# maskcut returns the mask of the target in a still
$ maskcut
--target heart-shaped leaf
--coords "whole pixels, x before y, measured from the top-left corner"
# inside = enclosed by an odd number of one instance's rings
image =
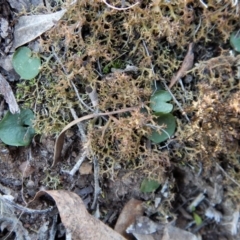
[[[150,192],[154,192],[160,185],[157,181],[148,179],[144,179],[141,184],[140,190],[142,191],[140,192],[146,193]]]
[[[240,32],[233,32],[230,36],[230,43],[232,47],[233,47],[235,51],[240,52]]]
[[[150,99],[151,103],[150,104],[150,108],[157,113],[168,113],[172,111],[173,107],[173,105],[166,102],[171,100],[171,96],[170,93],[164,90],[158,90],[160,91],[156,91]]]
[[[25,146],[29,145],[33,137],[35,132],[33,128],[32,127],[32,123],[34,116],[33,112],[29,109],[21,109],[20,113],[16,114],[12,114],[9,110],[7,113],[0,123],[0,138],[5,144],[13,146]]]
[[[167,125],[167,128],[163,129],[165,130],[160,132],[160,133],[156,130],[154,129],[151,134],[148,138],[155,143],[160,143],[166,140],[174,134],[176,126],[176,122],[174,116],[171,114],[164,114],[160,116],[159,116],[156,121],[159,126],[163,125],[163,124]]]
[[[37,76],[40,70],[41,64],[40,58],[38,56],[34,56],[33,57],[32,52],[29,48],[25,47],[21,47],[14,53],[12,62],[15,70],[20,76],[23,79],[29,80]]]

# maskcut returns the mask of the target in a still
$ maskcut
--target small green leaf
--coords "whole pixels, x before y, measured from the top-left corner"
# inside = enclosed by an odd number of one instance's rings
[[[202,219],[198,214],[194,212],[193,215],[193,217],[196,223],[196,225],[201,225],[202,221]]]
[[[41,64],[40,58],[36,56],[32,56],[32,53],[30,49],[26,47],[19,47],[15,53],[14,53],[12,62],[14,70],[19,74],[22,79],[30,80],[31,79],[37,76],[40,70]]]
[[[240,52],[240,32],[233,32],[230,36],[230,43],[234,50],[238,52]]]
[[[172,111],[173,107],[173,105],[169,103],[166,102],[171,100],[171,96],[170,93],[164,90],[158,90],[160,91],[156,91],[152,97],[150,99],[151,103],[150,104],[150,108],[154,111],[160,113],[168,113]]]
[[[154,192],[160,185],[157,181],[148,179],[144,179],[141,184],[140,190],[142,191],[140,192],[146,193],[150,192]]]
[[[5,144],[13,146],[25,146],[29,145],[35,133],[34,129],[32,127],[32,123],[34,116],[33,112],[29,109],[21,109],[20,113],[16,114],[12,114],[9,110],[7,113],[0,123],[0,138]]]
[[[167,129],[166,127],[163,132],[162,130],[160,134],[157,130],[153,129],[152,133],[148,138],[155,143],[160,143],[166,140],[174,134],[176,126],[176,122],[174,116],[171,114],[164,114],[160,116],[159,116],[156,121],[158,124],[160,126],[164,124],[167,125]],[[168,134],[164,133],[167,132]]]

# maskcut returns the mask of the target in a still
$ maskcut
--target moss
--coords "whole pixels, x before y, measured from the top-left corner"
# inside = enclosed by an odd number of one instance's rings
[[[239,139],[239,57],[232,57],[223,49],[230,46],[226,44],[231,32],[239,29],[239,15],[229,1],[209,0],[207,9],[198,1],[190,0],[160,1],[145,1],[126,11],[117,11],[108,7],[101,1],[78,1],[76,5],[69,6],[66,14],[51,30],[41,36],[40,43],[44,59],[41,74],[36,80],[19,83],[17,93],[18,101],[35,110],[36,116],[35,126],[39,134],[52,134],[59,133],[66,124],[72,120],[69,109],[73,107],[80,116],[88,113],[87,109],[79,103],[71,85],[71,81],[75,84],[82,99],[90,106],[90,101],[86,95],[85,88],[89,84],[96,87],[99,97],[99,109],[104,112],[142,104],[148,106],[152,88],[153,80],[157,80],[159,76],[168,81],[179,68],[185,55],[190,42],[195,42],[198,49],[195,58],[196,65],[190,73],[197,84],[191,84],[184,94],[179,87],[175,86],[173,92],[177,99],[183,103],[183,108],[191,119],[191,125],[187,124],[176,107],[174,113],[177,117],[178,127],[174,140],[183,147],[166,152],[159,151],[158,146],[153,146],[151,150],[146,147],[146,136],[151,130],[144,127],[144,123],[154,121],[151,112],[145,116],[139,112],[135,112],[128,116],[115,116],[100,123],[88,122],[88,136],[94,153],[101,158],[101,172],[113,172],[117,161],[125,167],[134,168],[141,167],[146,174],[152,174],[157,178],[163,176],[165,166],[169,166],[170,158],[174,160],[179,159],[184,164],[189,161],[201,160],[210,170],[214,160],[223,154],[232,165],[236,167],[239,151],[236,144]],[[136,73],[107,74],[112,67],[120,68],[130,62],[140,70]],[[120,1],[111,1],[112,5],[120,7]],[[143,39],[147,46],[150,56],[146,52],[143,43]],[[156,75],[153,74],[151,63],[153,64]],[[210,52],[213,45],[217,52]],[[133,4],[134,0],[128,3]]]

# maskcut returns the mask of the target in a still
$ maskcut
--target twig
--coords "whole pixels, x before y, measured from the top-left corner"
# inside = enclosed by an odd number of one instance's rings
[[[223,173],[234,183],[239,187],[240,187],[240,184],[237,182],[225,172],[223,168],[217,163],[216,164]]]
[[[201,16],[199,22],[199,23],[195,31],[194,32],[194,38],[196,34],[197,33],[201,25],[202,21]]]
[[[94,209],[97,201],[98,196],[101,191],[101,189],[99,185],[99,167],[98,160],[96,156],[95,155],[93,160],[94,166],[94,198],[93,202],[91,206],[91,209]]]
[[[80,97],[77,89],[75,85],[72,81],[70,81],[73,87],[78,99],[82,104],[82,105],[86,106],[84,107],[93,112],[95,110],[93,109],[86,104],[84,102],[81,97]]]
[[[208,8],[208,5],[201,0],[199,0],[202,5],[206,8]]]
[[[180,104],[172,93],[170,89],[168,87],[164,79],[161,79],[165,87],[172,97],[174,101],[177,105],[184,116],[189,123],[190,121],[187,115],[183,109]]]
[[[238,2],[238,0],[232,0],[232,4],[233,6],[237,6]]]
[[[81,165],[85,159],[87,155],[87,150],[85,150],[81,155],[81,156],[77,162],[69,173],[69,175],[73,176],[79,169]]]
[[[165,130],[159,126],[155,126],[151,124],[145,124],[145,126],[147,126],[153,129],[159,130],[165,133],[168,137],[170,140],[170,136],[166,130]]]
[[[55,58],[62,68],[66,76],[67,74],[68,76],[68,74],[64,66],[59,58],[56,53],[53,46],[51,46],[51,49]]]
[[[47,214],[51,213],[57,209],[56,206],[51,207],[43,210],[37,210],[28,208],[20,205],[7,199],[3,197],[0,197],[1,200],[4,201],[5,204],[10,205],[25,213],[32,214],[44,214],[49,213]]]
[[[86,142],[87,137],[86,136],[85,131],[84,133],[84,128],[82,123],[78,123],[77,125],[80,133],[81,139],[82,142]],[[77,117],[75,110],[72,108],[70,108],[71,113],[74,119],[78,119],[78,115]]]
[[[87,86],[85,87],[87,88],[85,88],[88,95],[92,103],[93,107],[97,107],[98,105],[98,95],[96,89],[97,88],[93,88],[89,85]]]
[[[143,41],[142,40],[143,44],[145,50],[148,57],[151,57],[149,53],[148,49],[144,40]],[[152,63],[152,61],[150,64],[153,75],[155,75],[154,67]],[[155,78],[154,81],[154,85],[155,89],[153,93],[151,94],[154,94],[157,89],[157,86]]]
[[[130,9],[134,7],[140,3],[138,2],[128,7],[122,8],[115,7],[106,2],[106,0],[102,0],[107,6],[113,9],[118,10],[125,10]]]
[[[76,94],[78,99],[82,104],[84,107],[93,112],[94,110],[91,108],[86,104],[84,102],[81,97],[80,97],[77,89],[75,85],[71,79],[70,82]],[[51,45],[51,49],[56,60],[60,65],[61,66],[63,71],[66,76],[68,75],[68,73],[61,61],[57,55],[53,47]]]
[[[192,212],[195,207],[199,205],[199,204],[205,197],[204,193],[199,193],[199,194],[191,203],[188,207],[187,209],[191,212]]]

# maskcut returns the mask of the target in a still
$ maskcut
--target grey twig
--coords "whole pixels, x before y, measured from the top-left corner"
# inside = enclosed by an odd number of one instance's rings
[[[94,198],[93,202],[91,206],[91,209],[94,209],[97,201],[98,196],[101,191],[101,189],[99,185],[99,167],[98,160],[96,156],[95,155],[93,160],[94,166]]]
[[[20,205],[7,199],[3,197],[0,197],[1,201],[3,201],[6,205],[10,205],[25,213],[32,214],[44,214],[48,213],[48,214],[53,212],[58,208],[55,206],[42,210],[37,210],[28,208]]]
[[[145,50],[148,57],[150,57],[150,55],[148,49],[144,40],[143,41],[142,40],[143,44]],[[151,64],[150,64],[153,75],[155,75],[154,67],[151,61]],[[155,91],[154,92],[157,90],[157,86],[156,81],[154,78],[154,83]]]
[[[69,173],[72,177],[79,169],[81,165],[85,159],[87,155],[87,150],[85,150],[81,155],[81,156],[78,160],[77,162]]]
[[[98,95],[96,89],[97,88],[92,88],[89,84],[86,88],[86,91],[92,103],[93,107],[97,107],[98,105]]]
[[[78,99],[84,107],[93,112],[94,110],[91,108],[86,104],[84,102],[81,97],[80,97],[77,89],[74,83],[72,83],[74,82],[70,80],[70,82],[75,92]],[[63,71],[66,76],[68,75],[68,73],[66,69],[57,55],[53,47],[51,45],[51,49],[56,60],[62,68]]]
[[[93,109],[86,104],[84,102],[81,97],[80,97],[77,89],[75,85],[72,81],[70,81],[73,87],[78,99],[82,104],[85,108],[93,112],[95,110]]]
[[[217,163],[216,164],[221,171],[234,183],[239,187],[240,187],[240,184],[237,182],[225,172],[223,168]]]
[[[77,125],[81,136],[81,140],[82,142],[86,142],[87,137],[86,136],[85,131],[84,133],[84,128],[83,123],[78,123]],[[77,117],[75,110],[72,108],[70,108],[71,113],[74,119],[78,119],[78,115]]]
[[[190,120],[185,112],[178,101],[177,100],[167,85],[165,81],[166,80],[161,79],[165,87],[172,97],[174,101],[177,105],[188,122],[190,122]]]

